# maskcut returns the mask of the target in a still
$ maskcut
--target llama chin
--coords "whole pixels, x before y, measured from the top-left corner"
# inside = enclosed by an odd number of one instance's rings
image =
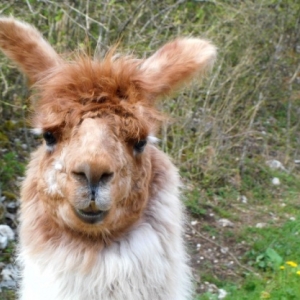
[[[203,75],[205,71],[211,68],[216,56],[216,48],[208,41],[195,38],[179,38],[163,46],[146,60],[116,54],[116,50],[111,50],[102,61],[79,56],[65,62],[34,27],[13,18],[0,17],[0,47],[6,56],[16,63],[32,84],[34,96],[37,101],[32,121],[34,134],[43,134],[44,142],[32,155],[21,190],[20,235],[19,253],[17,259],[21,267],[21,277],[19,299],[24,300],[118,300],[122,299],[139,300],[192,300],[192,280],[183,239],[184,211],[178,192],[180,182],[177,170],[166,155],[156,147],[158,140],[156,136],[163,118],[154,106],[156,98],[166,95],[197,74]]]

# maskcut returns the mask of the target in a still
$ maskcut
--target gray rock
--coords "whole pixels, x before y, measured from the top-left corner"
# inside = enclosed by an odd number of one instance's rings
[[[219,289],[218,292],[218,299],[225,299],[228,293],[227,294],[226,290],[222,289]]]
[[[263,228],[267,226],[267,224],[265,223],[257,223],[255,227],[258,228]]]
[[[7,225],[2,225],[4,224],[0,225],[0,249],[5,249],[7,246],[9,241],[14,240],[15,236],[14,231]]]
[[[227,219],[220,219],[217,221],[220,226],[225,227],[234,227],[234,223]]]
[[[240,201],[245,204],[247,204],[248,200],[246,196],[244,195],[240,195],[238,199]]]
[[[1,236],[0,234],[0,249],[5,249],[7,247],[8,243],[8,238],[5,236]]]
[[[2,270],[1,274],[0,289],[1,291],[1,288],[15,289],[17,288],[18,276],[18,269],[15,265],[9,264],[7,264]]]
[[[272,180],[272,184],[274,185],[278,185],[276,186],[280,185],[280,179],[276,177],[275,176]]]
[[[286,171],[285,167],[283,165],[280,161],[276,160],[269,160],[267,161],[266,162],[266,163],[271,169],[276,170],[281,170]]]

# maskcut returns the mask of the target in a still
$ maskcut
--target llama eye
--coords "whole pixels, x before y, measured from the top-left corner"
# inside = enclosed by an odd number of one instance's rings
[[[56,143],[56,139],[54,135],[52,133],[47,131],[48,132],[44,132],[43,137],[45,141],[47,146],[52,146]]]
[[[138,141],[134,146],[134,150],[138,153],[142,153],[143,152],[145,147],[147,143],[147,140],[142,140]]]

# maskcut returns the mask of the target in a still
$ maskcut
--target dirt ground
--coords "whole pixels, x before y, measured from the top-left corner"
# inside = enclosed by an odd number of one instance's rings
[[[270,212],[264,207],[241,203],[233,206],[231,220],[219,217],[215,214],[213,209],[207,209],[207,213],[200,218],[189,214],[185,236],[189,249],[191,265],[196,285],[196,292],[200,294],[208,291],[212,293],[219,293],[217,288],[212,282],[232,282],[236,284],[241,281],[245,274],[255,272],[247,263],[244,258],[246,253],[252,248],[246,241],[242,239],[242,231],[247,227],[263,228],[270,222],[281,222],[280,218]]]

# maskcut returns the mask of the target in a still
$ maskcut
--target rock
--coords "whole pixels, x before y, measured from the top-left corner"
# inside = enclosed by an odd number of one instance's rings
[[[285,167],[283,165],[280,161],[276,160],[269,160],[267,161],[266,162],[266,163],[271,169],[276,170],[282,170],[286,171]]]
[[[0,249],[5,249],[7,246],[9,241],[14,240],[15,235],[12,229],[7,225],[0,225]]]
[[[227,219],[219,219],[217,222],[220,226],[225,227],[234,227],[234,223]]]
[[[14,289],[18,288],[17,287],[18,275],[18,271],[17,267],[11,264],[7,264],[2,270],[1,274],[2,280],[0,283],[0,291],[1,289],[1,288]]]
[[[265,223],[257,223],[255,227],[258,228],[262,228],[266,227],[267,224]]]
[[[280,185],[280,181],[279,178],[275,177],[272,179],[272,184],[274,185],[278,185],[276,186]]]
[[[5,236],[1,236],[0,234],[0,249],[5,249],[7,247],[8,243],[8,238]]]
[[[223,289],[219,289],[218,292],[218,299],[223,299],[227,296],[227,292]]]
[[[205,284],[207,292],[212,293],[214,294],[218,292],[218,289],[216,285],[208,282],[203,283]]]
[[[246,196],[242,195],[241,194],[238,198],[238,200],[245,204],[247,204],[248,200]]]
[[[222,254],[226,254],[228,252],[229,248],[227,247],[221,247],[221,249],[220,250]]]
[[[16,213],[19,205],[19,203],[15,201],[11,201],[6,204],[6,208],[9,213]]]
[[[16,222],[17,217],[15,213],[11,213],[7,212],[5,214],[5,218],[8,219],[13,220],[11,221]]]
[[[226,263],[226,267],[229,269],[234,269],[235,265],[233,261],[228,261],[230,262]]]

